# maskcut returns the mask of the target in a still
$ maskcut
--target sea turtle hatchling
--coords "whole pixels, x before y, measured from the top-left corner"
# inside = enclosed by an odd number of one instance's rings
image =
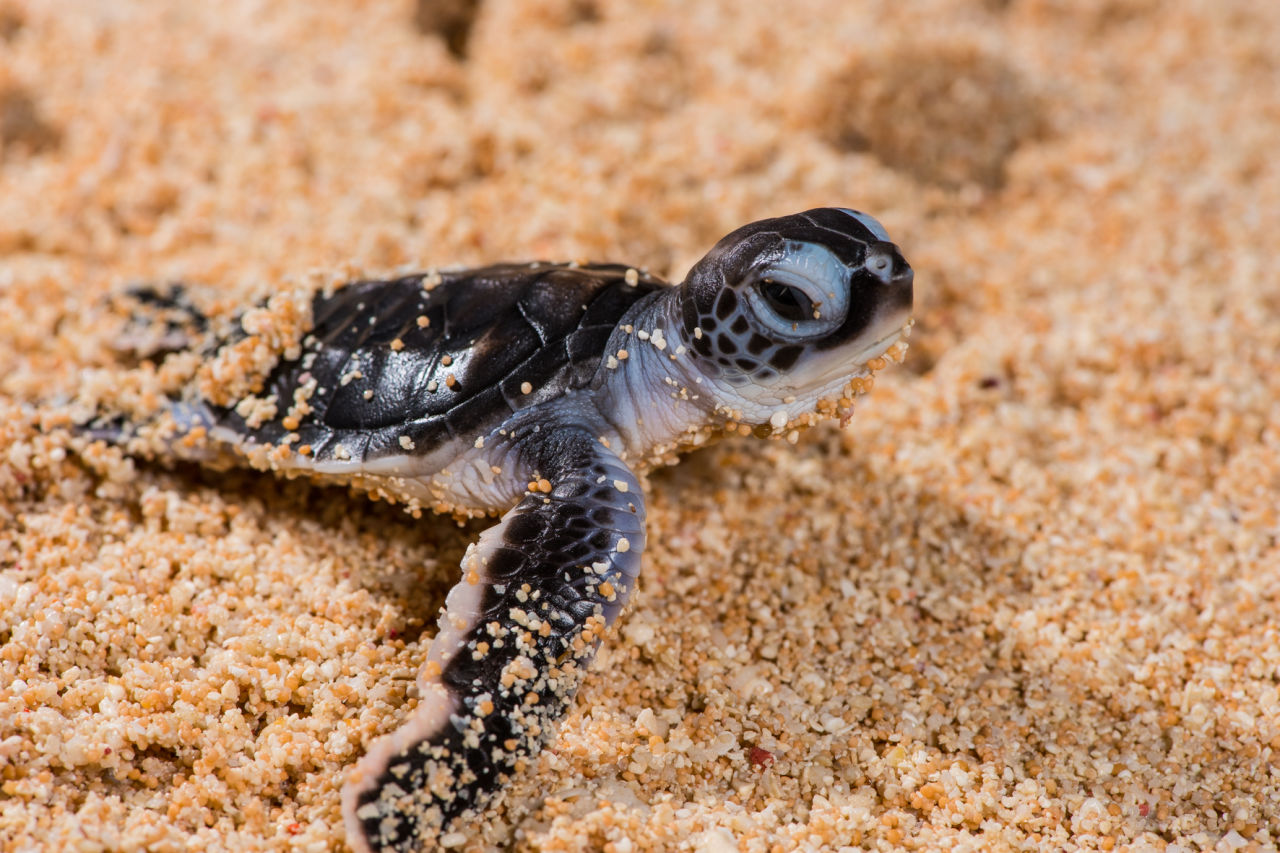
[[[638,474],[726,431],[790,437],[822,416],[848,417],[854,396],[870,387],[870,373],[902,354],[912,305],[913,273],[878,221],[852,209],[823,208],[748,224],[725,237],[675,286],[626,266],[607,264],[511,264],[353,283],[311,298],[311,319],[262,366],[256,382],[228,397],[206,379],[191,382],[152,420],[98,418],[87,431],[137,450],[144,439],[179,457],[204,458],[214,451],[263,468],[345,481],[389,499],[457,514],[503,513],[468,549],[419,678],[421,700],[403,727],[373,742],[351,773],[341,795],[349,842],[355,851],[408,851],[459,827],[461,819],[483,808],[518,765],[538,751],[570,704],[594,651],[635,587],[645,543],[645,509]],[[180,299],[151,295],[155,349],[174,350],[184,325],[209,339],[206,319]],[[203,364],[228,363],[228,353],[258,352],[254,339],[267,336],[247,311],[231,334],[181,354]]]

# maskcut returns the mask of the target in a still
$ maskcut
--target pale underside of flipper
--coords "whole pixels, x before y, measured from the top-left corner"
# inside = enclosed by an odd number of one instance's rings
[[[403,727],[374,743],[354,769],[342,794],[349,843],[358,851],[412,851],[459,827],[468,815],[491,804],[504,782],[539,750],[569,706],[606,628],[614,621],[634,587],[644,543],[644,507],[637,480],[625,464],[584,429],[571,427],[544,431],[525,447],[527,465],[550,484],[550,491],[532,490],[469,550],[462,563],[463,578],[449,595],[439,630],[420,678],[421,699]]]

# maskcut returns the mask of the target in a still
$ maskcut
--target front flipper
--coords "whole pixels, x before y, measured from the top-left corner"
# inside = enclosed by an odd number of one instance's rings
[[[452,830],[463,815],[486,806],[505,781],[539,750],[569,706],[607,626],[613,622],[634,587],[644,543],[644,505],[637,480],[626,465],[584,430],[541,430],[542,440],[524,441],[526,462],[549,492],[534,488],[469,550],[462,563],[463,579],[447,596],[447,608],[419,680],[422,695],[416,711],[400,729],[375,742],[351,774],[342,797],[349,844],[357,851],[411,851]]]

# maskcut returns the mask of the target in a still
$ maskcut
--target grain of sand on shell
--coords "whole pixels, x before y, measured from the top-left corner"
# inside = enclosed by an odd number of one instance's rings
[[[145,400],[155,387],[109,347],[120,320],[105,298],[131,282],[187,280],[213,313],[324,280],[428,265],[536,258],[616,259],[678,277],[718,236],[746,221],[821,204],[849,204],[878,214],[917,268],[918,322],[906,366],[885,371],[848,428],[816,427],[797,446],[733,439],[650,478],[650,545],[641,589],[552,745],[465,843],[542,850],[925,848],[1276,849],[1280,834],[1280,298],[1275,241],[1280,229],[1280,4],[1130,0],[883,3],[805,0],[783,15],[767,4],[490,0],[441,21],[401,3],[0,2],[0,849],[326,849],[343,844],[337,792],[347,766],[415,706],[414,678],[463,549],[477,531],[302,482],[128,462],[112,451],[77,455],[59,429],[68,397]]]

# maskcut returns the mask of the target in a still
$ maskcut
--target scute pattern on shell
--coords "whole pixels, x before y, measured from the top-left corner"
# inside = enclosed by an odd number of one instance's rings
[[[619,265],[504,264],[463,272],[413,276],[397,279],[353,282],[331,295],[318,294],[313,305],[314,326],[298,359],[282,361],[265,380],[260,396],[276,398],[278,414],[255,428],[234,408],[214,408],[213,421],[252,442],[307,446],[317,462],[330,459],[366,461],[404,454],[406,436],[418,453],[500,423],[516,411],[590,383],[608,339],[623,314],[643,296],[668,285],[646,274],[633,285],[626,280],[627,267]],[[290,418],[289,411],[301,397],[303,414]]]

